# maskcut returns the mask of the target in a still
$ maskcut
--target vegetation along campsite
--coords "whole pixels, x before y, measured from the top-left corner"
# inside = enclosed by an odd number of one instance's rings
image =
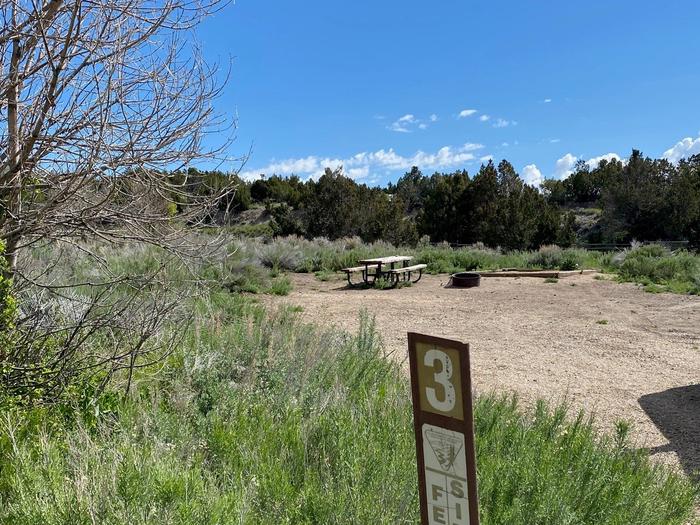
[[[332,524],[691,525],[700,524],[700,57],[699,4],[683,0],[672,10],[630,2],[562,4],[459,2],[261,2],[11,0],[0,2],[0,524]]]

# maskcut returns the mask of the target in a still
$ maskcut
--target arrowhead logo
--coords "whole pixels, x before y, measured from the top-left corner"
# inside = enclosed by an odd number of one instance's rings
[[[442,469],[447,472],[454,472],[454,463],[460,452],[463,445],[463,438],[443,433],[431,429],[427,429],[425,433],[427,440],[437,459]]]

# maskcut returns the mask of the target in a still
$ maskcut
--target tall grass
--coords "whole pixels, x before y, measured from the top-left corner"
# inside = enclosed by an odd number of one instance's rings
[[[609,267],[616,272],[622,281],[642,283],[650,291],[670,291],[678,293],[700,294],[700,256],[696,255],[684,250],[673,252],[661,245],[649,245],[635,247],[620,253],[611,258]]]
[[[262,245],[260,240],[242,239],[238,241],[237,248],[244,253],[255,254],[262,265],[300,272],[337,271],[345,267],[356,266],[359,260],[399,253],[413,256],[416,263],[427,264],[429,273],[449,273],[476,269],[485,270],[512,267],[518,268],[569,269],[598,267],[600,254],[580,249],[562,249],[555,246],[547,246],[535,252],[519,251],[508,252],[479,245],[452,249],[448,244],[436,245],[425,244],[414,247],[397,247],[385,242],[363,243],[358,237],[331,241],[324,239],[309,240],[292,236],[271,240]]]
[[[641,283],[649,291],[665,291],[688,294],[700,294],[700,255],[686,251],[672,252],[660,245],[637,246],[625,251],[604,253],[575,248],[562,249],[556,246],[544,246],[536,251],[504,251],[477,245],[452,249],[448,244],[436,245],[425,244],[414,247],[397,247],[384,242],[364,243],[358,238],[329,241],[325,239],[308,240],[296,237],[275,238],[260,247],[260,240],[242,239],[238,241],[237,248],[243,254],[254,254],[260,265],[298,272],[335,272],[347,267],[356,266],[359,260],[394,254],[412,255],[415,263],[427,264],[427,273],[439,274],[470,270],[492,270],[506,268],[554,269],[559,270],[594,269],[616,274],[620,281]]]
[[[195,319],[181,345],[160,370],[143,370],[137,379],[135,392],[92,426],[65,416],[65,407],[10,411],[0,416],[0,523],[17,524],[159,523],[178,524],[263,523],[417,523],[418,511],[414,440],[408,383],[396,360],[386,358],[370,317],[365,316],[356,335],[306,325],[289,309],[271,315],[237,294],[214,292],[194,303]],[[659,467],[652,467],[643,453],[630,449],[624,431],[610,438],[598,436],[583,415],[568,420],[564,407],[550,409],[541,403],[533,413],[523,412],[514,399],[484,394],[477,399],[475,411],[481,516],[483,524],[683,524],[691,516],[694,490],[688,481]]]

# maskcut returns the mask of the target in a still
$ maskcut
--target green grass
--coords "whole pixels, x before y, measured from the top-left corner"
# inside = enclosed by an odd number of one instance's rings
[[[304,324],[296,306],[269,313],[240,291],[288,294],[292,282],[283,270],[304,270],[313,259],[331,265],[370,255],[394,253],[396,249],[379,245],[364,245],[288,240],[263,246],[234,240],[226,255],[200,261],[193,271],[203,284],[187,300],[194,321],[183,327],[177,350],[158,366],[137,371],[130,397],[120,397],[123,378],[118,377],[103,398],[74,395],[76,406],[64,404],[31,408],[15,406],[0,413],[0,524],[28,524],[155,523],[178,524],[262,523],[417,523],[418,510],[414,439],[408,382],[399,364],[387,358],[371,319],[365,316],[356,335]],[[629,428],[620,423],[617,435],[601,436],[583,414],[568,414],[566,407],[538,404],[534,410],[523,410],[514,398],[482,393],[475,402],[475,420],[482,524],[686,524],[690,519],[697,490],[686,478],[652,465],[644,452],[632,448],[628,440]],[[565,262],[575,254],[586,268],[588,252],[503,253],[478,247],[460,250],[427,246],[413,252],[433,262],[433,268],[466,263],[515,267],[534,259]],[[104,251],[114,273],[141,273],[158,269],[158,255],[151,248],[131,247],[118,253]],[[94,270],[76,252],[55,269],[55,279],[94,277]],[[166,276],[174,283],[190,287],[191,274],[166,265]],[[630,254],[613,262],[611,255],[590,255],[618,271]],[[53,258],[49,250],[36,250],[37,265]],[[677,255],[644,253],[644,257],[669,258]]]
[[[605,319],[600,319],[602,320],[597,320],[596,323],[600,325],[606,325],[610,322],[609,321]]]
[[[263,523],[418,523],[418,507],[414,439],[408,383],[400,365],[386,358],[371,319],[365,316],[355,336],[303,324],[290,308],[271,315],[239,295],[213,291],[208,299],[198,299],[194,305],[195,318],[180,347],[156,374],[150,369],[139,373],[134,394],[89,428],[55,407],[8,411],[0,417],[0,523],[16,524],[165,523],[176,524]],[[523,411],[514,398],[481,394],[475,404],[475,423],[482,524],[685,524],[692,512],[694,490],[686,479],[650,464],[644,453],[630,448],[624,428],[617,436],[600,437],[582,413],[569,418],[566,409],[538,403],[534,412]]]
[[[549,246],[533,252],[518,251],[506,252],[481,246],[464,247],[455,249],[446,244],[442,245],[423,245],[416,247],[397,247],[382,241],[369,244],[355,238],[330,241],[324,239],[308,240],[296,237],[277,238],[261,247],[254,240],[240,239],[239,247],[245,252],[257,254],[264,266],[273,266],[299,272],[335,272],[344,268],[355,266],[362,259],[399,253],[413,256],[415,263],[428,264],[428,273],[452,273],[459,271],[478,269],[487,270],[507,267],[549,269],[569,269],[598,267],[600,253],[577,249],[561,249]]]
[[[638,246],[622,252],[600,252],[574,248],[562,249],[555,246],[545,246],[535,251],[513,251],[507,252],[478,245],[453,249],[448,245],[420,245],[416,247],[397,247],[382,241],[369,244],[355,238],[330,241],[323,239],[308,240],[296,237],[275,238],[264,244],[252,239],[240,239],[235,242],[239,257],[246,257],[258,265],[280,270],[314,273],[320,280],[331,279],[335,272],[347,267],[356,266],[359,260],[398,253],[415,257],[412,262],[427,265],[426,273],[447,274],[468,270],[492,270],[506,268],[523,268],[560,270],[597,269],[613,275],[618,281],[639,283],[647,287],[648,291],[687,294],[700,294],[700,255],[685,251],[672,252],[659,245]],[[599,280],[607,279],[603,275],[593,277]]]
[[[616,271],[619,280],[623,282],[634,282],[644,285],[646,291],[654,293],[667,292],[683,294],[700,294],[700,256],[684,250],[673,252],[659,245],[649,245],[635,248],[624,252],[611,260],[611,269]]]
[[[321,281],[325,282],[330,281],[338,277],[338,276],[335,272],[328,270],[319,270],[314,273],[315,277],[320,281]]]
[[[274,235],[274,231],[270,223],[266,222],[265,223],[255,224],[244,224],[225,227],[226,231],[234,235],[245,237],[260,238],[271,239]]]
[[[284,296],[288,295],[291,291],[293,287],[292,283],[289,277],[285,275],[281,275],[273,279],[269,287],[268,292],[273,295]]]
[[[559,282],[559,281],[557,278],[549,277],[543,280],[544,283],[548,283],[555,284]]]
[[[375,279],[373,285],[374,289],[383,290],[395,287],[394,286],[393,282],[386,278],[380,277]]]

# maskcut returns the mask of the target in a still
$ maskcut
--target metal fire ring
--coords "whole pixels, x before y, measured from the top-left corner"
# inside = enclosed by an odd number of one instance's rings
[[[451,278],[451,285],[454,287],[461,287],[465,288],[470,287],[476,287],[480,285],[480,281],[481,277],[480,274],[471,272],[460,272],[452,275]]]

